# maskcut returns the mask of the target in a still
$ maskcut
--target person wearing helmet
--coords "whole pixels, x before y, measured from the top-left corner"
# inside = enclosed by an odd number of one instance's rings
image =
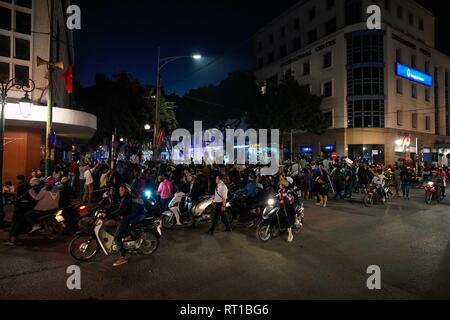
[[[120,258],[116,260],[113,264],[113,266],[119,266],[128,262],[128,260],[126,257],[126,250],[123,243],[123,237],[130,223],[130,218],[132,207],[131,187],[126,184],[121,184],[119,188],[120,202],[118,209],[106,214],[107,219],[112,219],[118,217],[122,218],[117,228],[114,238],[117,247],[120,254]]]
[[[55,186],[56,180],[51,175],[45,179],[44,184],[45,186],[36,194],[35,189],[30,189],[28,193],[37,203],[33,210],[26,213],[25,215],[25,219],[32,227],[30,234],[42,228],[37,222],[36,217],[43,215],[49,211],[58,209],[60,196],[59,190]]]

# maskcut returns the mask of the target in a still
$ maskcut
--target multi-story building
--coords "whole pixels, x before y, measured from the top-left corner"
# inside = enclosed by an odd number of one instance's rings
[[[319,136],[299,131],[293,133],[294,153],[310,153],[314,155],[334,152],[354,158],[363,157],[370,161],[392,164],[400,158],[415,158],[418,153],[425,161],[447,163],[446,156],[449,152],[450,134],[449,76],[450,68],[450,58],[435,48],[435,19],[432,13],[411,0],[302,0],[259,31],[256,36],[257,80],[269,91],[289,71],[301,85],[308,86],[313,94],[323,96],[322,110],[329,122],[329,130],[325,135]],[[367,26],[367,8],[374,3],[380,7],[382,23],[380,30],[369,30]]]
[[[62,73],[74,64],[74,52],[72,32],[66,28],[66,9],[69,4],[69,0],[0,0],[0,80],[6,82],[10,79],[16,78],[19,83],[21,79],[31,78],[37,86],[30,97],[33,102],[31,109],[25,111],[20,109],[18,102],[24,95],[23,91],[13,89],[9,92],[5,112],[6,123],[4,161],[4,180],[15,181],[16,174],[24,174],[29,175],[31,171],[39,168],[45,153],[47,108],[48,70],[46,64],[38,64],[38,57],[44,60],[54,62],[61,61],[65,64],[63,70],[55,69],[53,80],[53,99],[54,103],[52,128],[55,132],[59,141],[65,141],[71,144],[88,140],[93,136],[97,127],[97,121],[94,115],[71,109],[71,96],[67,93],[65,83],[62,79]],[[54,3],[53,14],[53,37],[50,37],[50,4]],[[50,58],[50,46],[53,52]]]

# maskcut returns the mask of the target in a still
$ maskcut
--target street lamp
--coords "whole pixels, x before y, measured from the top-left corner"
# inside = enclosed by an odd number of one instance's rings
[[[144,129],[148,131],[149,129],[150,131],[151,127],[149,124],[145,124],[144,127]]]
[[[156,93],[156,97],[155,120],[153,136],[153,151],[154,149],[153,156],[154,160],[158,159],[157,158],[157,146],[156,144],[157,140],[157,136],[159,132],[159,120],[160,98],[161,94],[160,92],[161,82],[160,78],[161,70],[168,64],[175,61],[186,58],[197,60],[201,60],[202,56],[198,53],[190,56],[177,56],[161,58],[160,47],[158,47],[158,55],[157,70]],[[148,130],[150,129],[145,129]]]
[[[33,80],[29,79],[21,79],[13,78],[6,82],[0,81],[0,101],[1,105],[0,120],[0,187],[3,188],[3,166],[4,144],[5,118],[4,114],[5,112],[6,102],[9,91],[13,89],[23,91],[25,94],[23,98],[19,101],[20,112],[24,118],[28,117],[31,112],[31,101],[28,94],[35,90],[35,84]],[[2,188],[0,194],[3,198]]]

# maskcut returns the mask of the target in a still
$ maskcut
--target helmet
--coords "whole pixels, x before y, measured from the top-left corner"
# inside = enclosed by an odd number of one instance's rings
[[[293,182],[294,182],[292,177],[287,177],[286,180],[287,180],[289,184],[293,184]]]
[[[56,182],[55,178],[51,176],[50,176],[46,178],[44,183],[45,183],[46,186],[54,186]]]
[[[64,177],[61,179],[61,183],[63,184],[69,181],[69,178],[68,177]]]

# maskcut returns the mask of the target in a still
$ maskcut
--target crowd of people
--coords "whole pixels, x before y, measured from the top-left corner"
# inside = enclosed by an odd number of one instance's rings
[[[386,166],[382,164],[369,164],[363,161],[354,162],[344,158],[332,159],[326,156],[315,159],[310,159],[301,156],[295,162],[282,165],[278,173],[272,176],[260,176],[258,165],[216,165],[196,164],[191,160],[190,165],[176,165],[169,162],[149,161],[142,163],[135,161],[117,161],[112,169],[108,164],[83,158],[74,158],[71,163],[61,163],[56,165],[51,175],[46,177],[41,170],[33,171],[28,179],[23,175],[17,176],[17,189],[11,181],[7,181],[3,187],[4,199],[19,199],[26,197],[35,201],[34,209],[24,213],[20,219],[16,217],[10,230],[10,237],[6,244],[14,245],[17,239],[20,223],[29,223],[32,232],[40,228],[36,221],[36,217],[50,210],[68,207],[76,197],[85,203],[98,202],[106,189],[111,191],[113,202],[120,203],[123,199],[124,184],[128,186],[131,194],[140,195],[146,190],[150,190],[156,197],[157,202],[162,210],[166,210],[176,191],[188,194],[194,203],[203,195],[214,195],[215,209],[212,225],[207,234],[212,234],[219,219],[222,218],[226,231],[232,231],[222,215],[228,198],[228,190],[239,190],[244,192],[251,198],[255,198],[258,190],[271,190],[272,194],[286,194],[283,190],[287,187],[286,178],[291,177],[292,184],[301,190],[303,201],[315,200],[315,205],[326,208],[330,197],[337,201],[351,198],[354,193],[364,193],[370,185],[378,189],[385,187],[392,187],[395,196],[401,196],[405,199],[410,199],[410,188],[415,184],[430,181],[441,187],[444,196],[448,178],[448,167],[425,167],[419,172],[405,165]],[[15,216],[21,211],[20,203],[16,201]],[[288,241],[292,241],[292,233],[289,228]],[[281,198],[279,203],[285,203],[286,199]]]

